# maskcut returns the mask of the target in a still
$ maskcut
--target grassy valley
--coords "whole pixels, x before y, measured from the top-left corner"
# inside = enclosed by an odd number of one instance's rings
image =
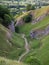
[[[48,43],[49,45],[48,39],[49,41],[49,35],[47,36],[45,36],[41,39],[34,39],[30,38],[30,32],[31,30],[35,31],[33,30],[43,29],[47,26],[49,25],[49,15],[48,15],[41,20],[42,21],[35,23],[37,24],[32,24],[32,22],[30,23],[25,23],[24,25],[20,26],[20,32],[25,33],[28,40],[30,49],[31,51],[30,50],[29,54],[28,54],[24,57],[25,58],[21,60],[27,63],[29,63],[29,62],[34,64],[32,65],[49,65],[49,64],[48,60],[49,62],[48,56],[49,58],[49,54],[48,47],[49,49],[48,45],[49,47]],[[45,7],[45,8],[38,9],[34,11],[35,13],[35,18],[37,18],[44,14],[44,13],[48,12],[49,8],[49,7]],[[39,60],[39,64],[38,62]],[[32,61],[33,61],[33,62],[32,63]]]
[[[49,65],[49,6],[45,6],[45,7],[34,10],[31,10],[23,14],[20,14],[20,17],[19,14],[17,18],[17,14],[15,17],[14,15],[14,18],[16,22],[15,21],[16,24],[15,25],[16,29],[17,30],[13,32],[10,30],[12,29],[10,29],[5,26],[4,25],[6,24],[3,25],[1,21],[0,26],[0,65],[28,65],[26,64],[31,65]],[[32,17],[32,21],[29,21],[28,23],[28,17],[26,18],[25,17],[26,15],[27,17],[29,13],[30,17]],[[8,24],[10,23],[8,22],[9,20],[8,21],[3,18],[5,17],[2,17],[4,21],[9,23]],[[16,25],[17,23],[21,23],[20,24],[20,25]],[[34,34],[36,35],[32,35],[32,36],[31,38],[31,34]],[[26,19],[27,19],[27,23],[26,24]],[[23,24],[21,26],[21,24],[22,22]],[[19,32],[16,31],[18,31],[19,29]],[[38,18],[38,22],[37,20]],[[43,16],[44,15],[46,16]],[[24,19],[25,18],[25,21]],[[17,26],[19,27],[16,27]]]

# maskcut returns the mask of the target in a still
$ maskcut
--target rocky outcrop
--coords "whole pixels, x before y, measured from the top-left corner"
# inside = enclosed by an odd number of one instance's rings
[[[23,18],[18,19],[20,18],[18,18],[16,23],[15,26],[19,25],[18,26],[25,24],[24,23]]]
[[[29,14],[33,17],[34,16],[34,12],[30,11],[28,12],[22,16],[21,14],[21,17],[17,18],[15,26],[18,26],[16,25],[20,26],[24,24],[25,23],[23,19],[23,17]]]
[[[15,28],[13,20],[10,25],[7,27],[13,32],[15,32]]]
[[[41,21],[42,20],[49,14],[47,13],[45,13],[39,17],[34,19],[32,22],[32,24],[34,24]]]
[[[44,36],[48,35],[49,33],[49,25],[44,29],[37,29],[33,31],[32,30],[30,34],[31,38],[41,39],[39,38],[42,38]]]

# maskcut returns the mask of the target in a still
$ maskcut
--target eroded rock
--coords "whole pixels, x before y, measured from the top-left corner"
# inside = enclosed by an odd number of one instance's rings
[[[38,38],[39,39],[43,37],[44,36],[49,34],[49,25],[47,26],[43,29],[38,29],[31,31],[30,35],[32,39],[33,38],[37,38],[36,39]]]
[[[13,20],[10,25],[7,27],[13,32],[15,32],[15,28]]]

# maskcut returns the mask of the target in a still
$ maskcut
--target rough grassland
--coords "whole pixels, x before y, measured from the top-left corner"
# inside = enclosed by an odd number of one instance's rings
[[[30,23],[25,24],[21,26],[20,27],[20,32],[25,33],[29,42],[29,43],[31,47],[30,48],[31,52],[30,50],[29,55],[28,53],[22,61],[24,60],[25,62],[29,59],[31,58],[29,57],[39,59],[39,61],[40,61],[42,65],[49,65],[49,35],[47,36],[46,36],[40,40],[32,39],[30,39],[29,34],[30,36],[30,31],[33,30],[42,28],[42,30],[45,26],[49,25],[49,15],[47,16],[41,21],[33,25]],[[49,7],[44,7],[46,8],[42,8],[35,11],[36,13],[35,12],[35,17],[39,17],[40,16],[44,13],[46,13],[48,11]],[[34,65],[34,64],[33,63],[33,65]]]
[[[1,57],[0,58],[0,65],[27,65],[21,62],[19,62],[15,60],[11,60]]]
[[[7,58],[14,59],[18,59],[19,55],[21,55],[24,51],[25,50],[24,47],[24,41],[21,37],[21,35],[14,33],[13,34],[11,40],[10,39],[8,43],[7,40],[9,38],[6,37],[6,33],[10,31],[9,30],[0,24],[0,56],[9,57]],[[19,51],[19,52],[18,53],[18,51]]]
[[[42,45],[37,49],[37,48],[35,49],[31,49],[30,53],[29,51],[29,55],[28,53],[22,61],[27,62],[27,59],[28,61],[31,57],[32,58],[34,62],[33,63],[36,63],[36,61],[34,61],[34,59],[39,60],[38,63],[40,60],[41,65],[49,65],[49,35],[45,37],[41,40],[40,41]],[[35,43],[37,43],[36,40]],[[33,41],[33,43],[34,43],[34,42]],[[33,47],[33,44],[32,45]],[[33,65],[34,65],[35,64],[33,64]],[[37,63],[37,65],[38,65],[38,64]]]

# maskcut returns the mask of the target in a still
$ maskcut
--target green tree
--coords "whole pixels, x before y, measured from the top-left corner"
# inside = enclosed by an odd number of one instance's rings
[[[26,7],[26,10],[29,11],[31,10],[35,10],[35,5],[28,4]]]
[[[10,15],[10,13],[9,9],[5,7],[0,5],[0,17],[4,19],[4,14],[6,14]]]
[[[31,8],[31,10],[35,10],[35,5],[32,5]]]
[[[6,27],[10,24],[11,24],[11,17],[7,14],[4,15],[4,20],[3,25],[7,26]]]
[[[28,11],[31,10],[31,4],[28,4],[26,7],[27,12]]]
[[[15,26],[15,32],[18,33],[19,33],[19,27],[17,26]]]
[[[32,18],[32,15],[29,14],[25,16],[24,15],[23,19],[25,23],[27,23],[31,22]]]
[[[5,7],[0,5],[0,24],[1,22],[4,26],[8,27],[8,26],[11,22],[12,18],[12,14],[11,16],[9,9]]]

